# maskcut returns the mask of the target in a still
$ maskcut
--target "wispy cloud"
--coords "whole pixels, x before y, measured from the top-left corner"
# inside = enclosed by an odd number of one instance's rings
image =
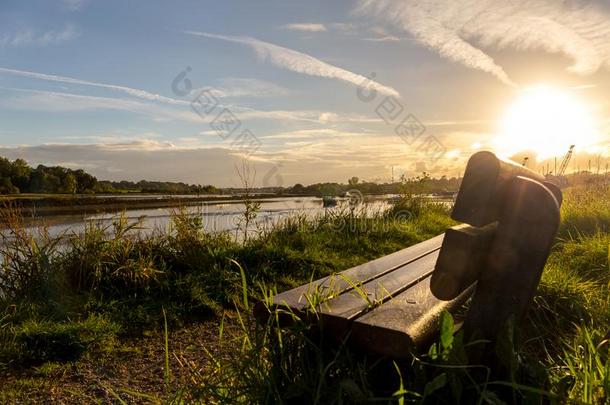
[[[392,35],[385,35],[387,36],[377,37],[371,37],[363,38],[363,40],[373,42],[399,42],[400,38],[397,37]]]
[[[51,30],[44,32],[39,32],[29,29],[23,30],[10,34],[5,34],[0,36],[0,47],[12,47],[35,46],[41,46],[56,45],[75,39],[79,36],[79,32],[75,29],[73,25],[69,24],[59,30]]]
[[[495,0],[481,1],[471,0],[458,3],[452,0],[361,0],[358,9],[360,13],[377,16],[408,32],[420,43],[439,52],[442,56],[470,67],[491,73],[507,84],[513,84],[505,71],[482,49],[493,49],[540,50],[552,53],[562,53],[572,59],[573,63],[568,70],[578,74],[592,74],[603,66],[610,67],[610,13],[607,8],[593,2],[542,0]]]
[[[136,88],[84,80],[63,76],[11,69],[0,67],[0,73],[39,80],[86,86],[116,91],[144,101],[161,103],[173,108],[162,108],[158,105],[113,97],[103,97],[51,91],[24,89],[3,89],[31,94],[25,97],[4,98],[0,103],[5,108],[15,108],[46,111],[77,111],[99,109],[122,110],[148,115],[158,121],[176,120],[197,123],[206,123],[213,119],[214,115],[203,118],[191,111],[189,100],[183,100],[166,97]],[[234,104],[222,104],[221,107],[229,108],[240,120],[274,120],[288,122],[308,122],[315,123],[337,121],[356,123],[378,122],[379,119],[362,116],[331,113],[313,110],[261,110]],[[219,87],[210,89],[219,98],[252,96],[279,95],[285,94],[286,89],[268,82],[255,79],[227,78],[221,81]]]
[[[357,85],[367,83],[368,88],[375,89],[380,92],[388,95],[399,96],[398,91],[392,88],[370,80],[363,76],[333,65],[329,64],[309,55],[290,49],[266,42],[251,37],[237,36],[229,36],[213,34],[201,32],[187,31],[188,34],[243,44],[251,47],[262,60],[266,60],[276,66],[296,72],[308,75],[336,79]]]
[[[7,148],[0,147],[0,155],[13,159],[22,158],[35,165],[40,164],[55,165],[68,162],[71,167],[86,168],[100,179],[120,180],[124,179],[137,181],[143,178],[152,180],[173,181],[179,180],[191,183],[214,183],[220,185],[231,185],[236,179],[234,167],[240,160],[229,149],[219,148],[177,148],[173,143],[160,140],[141,139],[128,142],[96,144],[58,144],[38,145]]]
[[[23,77],[47,81],[66,83],[66,84],[81,85],[102,88],[122,92],[135,97],[151,101],[156,101],[176,105],[191,105],[187,101],[171,98],[148,92],[144,90],[129,87],[83,80],[64,76],[52,75],[27,71],[11,69],[0,67],[0,73],[8,74]]]
[[[137,88],[97,82],[69,77],[0,67],[0,74],[5,74],[39,80],[100,88],[120,92],[136,98],[148,101],[153,101],[175,106],[191,106],[190,100],[181,100],[156,94]],[[217,88],[208,88],[218,97],[230,97],[278,95],[284,93],[285,89],[272,83],[267,82],[255,79],[241,78],[226,78],[221,81],[221,85]],[[245,107],[233,106],[236,112],[245,112],[247,113],[256,111]],[[197,94],[197,90],[193,90],[193,94]],[[257,111],[263,115],[264,112]]]
[[[444,137],[450,150],[446,155],[432,166],[426,164],[426,157],[416,150],[407,146],[393,134],[379,134],[369,135],[358,132],[341,132],[331,128],[280,134],[265,138],[266,151],[261,151],[255,167],[262,176],[256,177],[259,184],[266,174],[272,172],[272,163],[281,164],[281,181],[277,185],[289,186],[298,182],[307,184],[320,181],[342,181],[354,175],[367,180],[389,181],[391,173],[391,166],[395,166],[398,175],[404,172],[410,177],[424,170],[433,170],[437,175],[446,174],[454,177],[462,168],[470,152],[463,149],[463,145],[486,138],[485,134],[447,133]],[[100,179],[141,179],[179,181],[194,183],[211,183],[222,186],[237,185],[239,179],[235,176],[234,165],[240,161],[239,154],[227,148],[207,145],[194,136],[168,140],[160,134],[141,134],[140,138],[132,138],[138,134],[110,133],[97,135],[86,143],[70,144],[53,144],[7,147],[0,146],[0,155],[14,159],[19,157],[24,158],[32,164],[55,164],[70,162],[70,167],[85,167]]]
[[[394,35],[390,34],[387,30],[382,27],[374,26],[368,30],[375,36],[371,37],[364,38],[362,39],[366,41],[377,42],[397,42],[401,40],[400,38]]]
[[[147,116],[158,122],[173,121],[180,121],[199,125],[207,124],[216,117],[213,113],[205,118],[194,113],[189,109],[174,106],[160,105],[149,102],[113,97],[103,97],[51,91],[0,87],[0,90],[16,93],[17,94],[0,97],[0,108],[7,109],[56,112],[75,112],[93,110],[109,110],[130,112]],[[252,120],[268,120],[285,122],[298,122],[321,123],[324,112],[312,110],[259,110],[241,106],[231,106],[230,108],[237,118],[243,121]],[[347,115],[343,118],[348,122],[359,122],[366,117],[354,117]],[[210,132],[217,137],[217,131]]]
[[[202,124],[202,118],[186,109],[178,108],[172,108],[150,103],[114,97],[103,97],[60,92],[14,88],[0,88],[0,90],[16,93],[12,96],[3,96],[0,102],[0,107],[4,109],[12,109],[36,111],[61,112],[75,112],[93,110],[109,110],[130,112],[149,116],[154,119],[173,120]]]
[[[327,140],[331,138],[348,137],[352,138],[358,136],[371,136],[371,133],[361,132],[355,132],[343,131],[331,128],[321,128],[319,129],[305,129],[262,136],[261,138],[266,139],[322,139]]]
[[[88,0],[62,0],[64,7],[70,11],[77,11],[81,9],[85,4]]]
[[[287,24],[280,27],[282,29],[295,31],[316,32],[325,32],[328,30],[324,24],[316,23],[294,23],[292,24]]]
[[[263,97],[282,96],[288,93],[287,89],[274,83],[262,80],[251,78],[243,78],[229,77],[221,80],[219,85],[214,89],[215,93],[218,97],[223,97],[227,98],[232,97]],[[192,92],[197,94],[197,91]]]

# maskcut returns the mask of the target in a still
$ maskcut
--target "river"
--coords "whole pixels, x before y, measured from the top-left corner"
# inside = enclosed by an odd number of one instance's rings
[[[311,217],[328,212],[335,212],[343,210],[348,210],[355,205],[357,210],[363,210],[368,213],[378,212],[386,209],[394,195],[365,197],[362,201],[358,198],[355,202],[347,198],[338,198],[336,207],[324,207],[322,198],[308,197],[268,198],[259,200],[260,206],[257,216],[250,230],[258,229],[262,226],[270,226],[291,215],[299,214]],[[223,231],[238,232],[245,208],[242,201],[208,201],[184,205],[184,209],[188,214],[202,216],[204,228],[210,232],[219,232]],[[110,226],[122,212],[118,211],[106,213],[92,214],[61,215],[27,218],[27,227],[33,230],[45,226],[51,236],[69,235],[82,233],[88,223],[94,223],[103,227]],[[129,209],[124,211],[125,216],[130,222],[141,221],[137,231],[143,233],[149,233],[157,229],[168,229],[171,223],[171,217],[177,211],[176,207],[175,208]]]

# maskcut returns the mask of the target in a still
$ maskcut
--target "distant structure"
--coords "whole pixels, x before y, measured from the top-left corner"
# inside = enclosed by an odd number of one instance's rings
[[[557,173],[555,175],[560,176],[564,175],[570,161],[572,157],[574,148],[575,148],[575,145],[571,145],[563,160]]]

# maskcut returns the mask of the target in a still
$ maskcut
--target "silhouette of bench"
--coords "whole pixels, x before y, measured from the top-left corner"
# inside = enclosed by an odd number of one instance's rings
[[[312,282],[274,296],[271,303],[258,302],[253,311],[259,322],[265,322],[273,312],[282,322],[291,322],[296,317],[316,324],[318,331],[338,342],[345,341],[352,347],[370,353],[397,358],[408,358],[413,351],[426,349],[438,330],[439,318],[442,312],[461,313],[465,301],[470,300],[469,309],[463,316],[463,327],[467,337],[493,339],[509,319],[521,317],[534,296],[558,226],[561,191],[538,174],[513,162],[500,159],[490,152],[478,152],[470,158],[452,212],[452,218],[462,224],[448,229],[444,234],[372,261]]]

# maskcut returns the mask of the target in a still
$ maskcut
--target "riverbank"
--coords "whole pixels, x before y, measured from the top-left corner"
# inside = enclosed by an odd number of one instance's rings
[[[53,239],[32,240],[25,232],[3,253],[20,252],[5,261],[3,273],[12,287],[3,289],[0,311],[0,362],[2,366],[0,401],[22,401],[34,394],[59,401],[80,402],[110,401],[157,402],[179,398],[210,403],[305,402],[336,403],[383,397],[437,402],[446,397],[466,403],[473,399],[511,396],[548,401],[557,398],[601,403],[608,396],[610,378],[607,345],[603,339],[610,321],[608,246],[610,242],[610,190],[589,188],[566,191],[561,229],[535,301],[511,343],[514,362],[514,379],[497,380],[514,386],[507,391],[502,384],[489,384],[503,374],[490,367],[483,376],[465,366],[458,343],[442,358],[423,353],[410,364],[398,364],[403,380],[402,390],[393,365],[384,371],[384,384],[374,378],[380,374],[379,364],[345,351],[329,351],[310,339],[303,324],[275,336],[273,327],[253,329],[247,306],[272,290],[280,291],[367,261],[439,234],[452,224],[445,205],[406,201],[387,212],[370,217],[342,211],[314,219],[296,216],[242,244],[226,234],[206,234],[195,217],[174,215],[172,233],[158,233],[141,238],[127,237],[130,224],[117,220],[111,236],[92,226],[84,235],[72,237],[68,251],[56,252]],[[12,219],[19,230],[19,218]]]
[[[182,195],[125,193],[127,194],[72,195],[68,194],[19,194],[0,196],[0,213],[18,208],[24,217],[46,217],[50,216],[113,213],[122,211],[180,207],[201,204],[222,204],[241,203],[247,197],[241,194],[222,195],[218,194],[210,195]],[[319,198],[321,203],[323,197],[316,193],[304,194],[265,194],[255,193],[247,196],[248,199],[260,202],[279,200]],[[358,202],[369,202],[399,198],[395,195],[370,195],[366,194],[355,196]],[[425,197],[436,201],[452,201],[453,196],[432,194]],[[350,197],[336,197],[332,199],[346,200]]]
[[[80,195],[76,196],[70,195],[42,195],[30,194],[28,195],[16,195],[0,197],[0,213],[15,208],[19,208],[24,216],[32,216],[41,217],[59,215],[110,213],[128,210],[143,209],[168,208],[212,202],[225,203],[238,203],[244,200],[244,195],[213,195],[209,196],[185,195],[153,195],[149,194],[141,195],[130,194],[126,195]],[[259,201],[281,198],[308,197],[314,197],[307,195],[298,195],[252,194],[249,198]]]

